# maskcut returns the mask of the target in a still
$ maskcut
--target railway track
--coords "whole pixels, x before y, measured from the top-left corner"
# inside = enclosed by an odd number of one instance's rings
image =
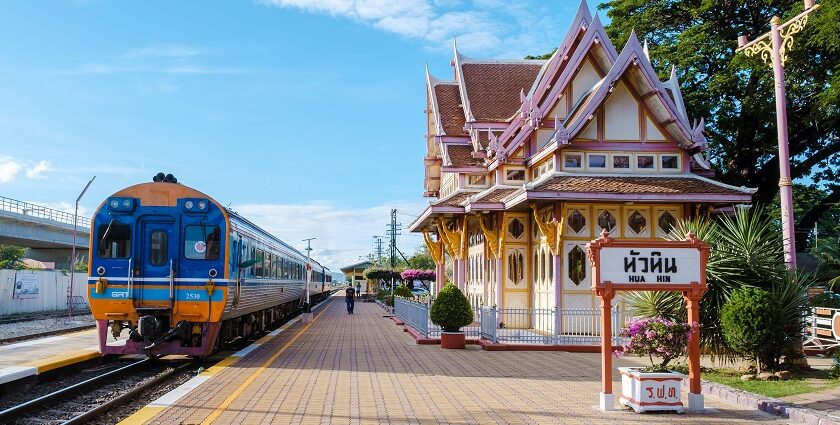
[[[57,312],[17,315],[0,317],[0,325],[38,320],[67,317],[67,311],[59,311]],[[90,310],[81,310],[79,311],[74,311],[74,315],[77,316],[87,315],[91,314]]]
[[[119,406],[132,402],[141,394],[162,385],[176,374],[185,372],[191,367],[196,365],[198,361],[188,361],[176,366],[163,362],[147,358],[97,375],[78,383],[72,384],[33,399],[20,403],[0,412],[0,424],[79,424],[86,423]]]

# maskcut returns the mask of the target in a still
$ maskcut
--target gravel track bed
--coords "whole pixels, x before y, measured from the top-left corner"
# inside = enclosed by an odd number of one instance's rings
[[[74,328],[83,325],[94,325],[95,322],[91,314],[86,315],[75,316],[73,320],[69,320],[65,317],[57,318],[48,318],[21,322],[0,324],[0,339],[36,334],[53,330]]]
[[[80,414],[96,407],[136,387],[141,385],[178,366],[180,363],[167,363],[162,362],[150,364],[144,369],[136,371],[129,375],[114,377],[98,385],[83,390],[76,396],[71,396],[67,399],[45,408],[31,412],[17,419],[12,423],[21,425],[42,424],[59,424]],[[55,383],[54,390],[72,385],[66,379]],[[28,392],[22,401],[33,399],[32,394]],[[93,374],[102,374],[102,370]],[[149,401],[143,400],[145,405]],[[116,423],[112,421],[102,423]]]
[[[4,410],[27,401],[43,396],[61,389],[92,378],[123,366],[125,366],[137,360],[121,360],[109,361],[105,360],[100,364],[96,364],[77,371],[70,368],[60,375],[54,376],[53,379],[33,384],[24,388],[21,388],[19,392],[0,393],[0,410]]]
[[[94,424],[110,425],[115,424],[130,416],[137,411],[158,398],[173,390],[196,375],[198,365],[176,373],[159,385],[142,393],[132,402],[115,408],[89,423]]]

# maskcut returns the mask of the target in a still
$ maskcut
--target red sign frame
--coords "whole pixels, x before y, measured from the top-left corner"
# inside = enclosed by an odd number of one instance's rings
[[[689,410],[703,410],[703,397],[701,393],[700,356],[699,304],[707,288],[706,277],[706,268],[710,252],[710,247],[690,232],[685,241],[647,240],[617,240],[611,237],[609,232],[605,228],[600,237],[586,245],[591,266],[592,288],[600,299],[601,319],[602,385],[600,406],[602,410],[613,410],[614,406],[612,391],[612,328],[611,317],[612,301],[616,291],[634,290],[639,291],[681,291],[687,305],[688,318],[692,328],[692,334],[689,339],[689,379],[690,383]],[[700,281],[663,283],[616,283],[608,281],[601,281],[601,249],[607,247],[630,248],[694,248],[700,251]]]

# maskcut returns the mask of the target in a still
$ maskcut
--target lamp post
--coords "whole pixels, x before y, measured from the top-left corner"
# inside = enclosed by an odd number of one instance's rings
[[[778,16],[774,16],[771,20],[771,31],[748,43],[746,35],[739,36],[737,52],[744,52],[748,57],[759,55],[763,61],[771,63],[774,75],[780,174],[779,182],[781,205],[781,220],[783,236],[784,255],[786,267],[792,270],[796,269],[796,257],[793,204],[792,182],[790,172],[790,158],[788,146],[788,136],[785,87],[784,82],[784,64],[787,58],[787,50],[793,47],[793,36],[801,31],[806,24],[810,13],[816,11],[820,6],[812,0],[804,0],[804,11],[783,24]]]
[[[74,283],[76,256],[77,223],[78,217],[78,206],[81,199],[97,176],[94,176],[86,185],[77,198],[75,202],[73,230],[73,237],[71,253],[70,276],[70,284],[68,290],[67,300],[68,304],[68,320],[72,320],[73,312],[72,302]],[[88,250],[93,249],[93,247],[89,247]]]
[[[302,241],[307,243],[306,252],[307,250],[307,257],[305,274],[306,290],[306,310],[303,314],[303,322],[306,323],[310,322],[312,318],[310,295],[310,280],[312,268],[310,262],[311,245],[311,241],[317,238],[309,238]]]

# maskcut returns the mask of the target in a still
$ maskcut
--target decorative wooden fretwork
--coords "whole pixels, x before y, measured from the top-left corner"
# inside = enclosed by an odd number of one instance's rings
[[[466,258],[467,246],[466,217],[452,220],[449,223],[444,223],[442,219],[437,219],[437,226],[439,234],[442,237],[446,250],[453,259],[460,260]],[[452,228],[450,230],[450,223]]]
[[[503,243],[503,236],[504,232],[500,232],[491,224],[485,224],[485,219],[490,217],[483,215],[478,215],[477,217],[479,225],[491,254],[494,259],[500,258],[501,254],[501,246]]]
[[[424,228],[423,232],[424,240],[429,251],[436,265],[437,264],[442,264],[444,261],[444,243],[442,237],[438,236],[438,240],[433,240],[428,230]]]
[[[533,212],[534,220],[541,232],[544,236],[551,252],[554,256],[559,255],[560,249],[560,241],[562,237],[563,221],[563,217],[559,221],[553,218],[547,220],[546,216],[539,214],[535,203],[531,203],[530,206]]]

